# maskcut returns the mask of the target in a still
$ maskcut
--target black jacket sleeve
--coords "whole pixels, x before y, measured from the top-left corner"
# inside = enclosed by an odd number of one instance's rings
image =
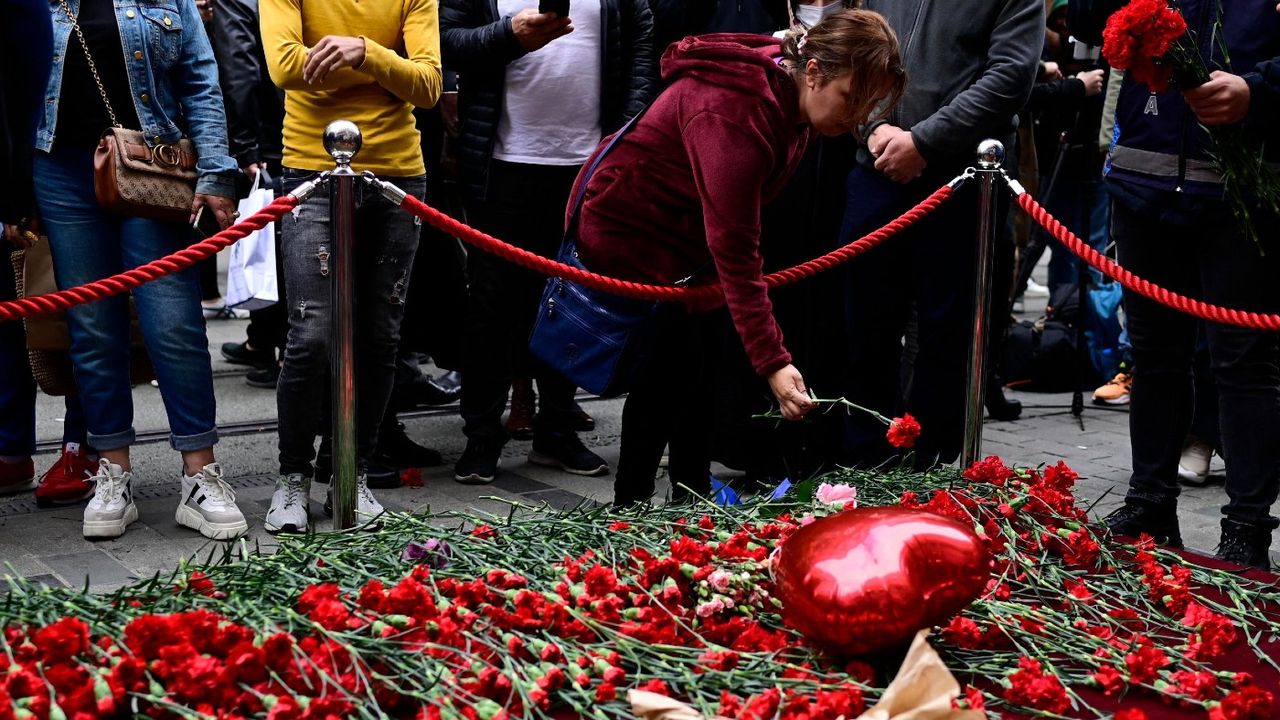
[[[1034,113],[1062,113],[1075,111],[1079,102],[1086,97],[1084,82],[1074,77],[1068,77],[1053,81],[1038,83],[1033,86],[1030,97],[1025,108]]]
[[[5,11],[5,21],[0,24],[0,222],[14,224],[32,216],[35,209],[31,162],[34,135],[44,104],[52,58],[52,28],[48,6],[39,0],[19,0],[1,4]]]
[[[1245,120],[1246,126],[1255,132],[1265,141],[1280,141],[1280,56],[1260,63],[1250,72],[1243,75],[1250,90],[1250,106]]]
[[[258,130],[261,115],[257,94],[264,63],[262,54],[256,3],[245,0],[214,0],[214,17],[212,23],[213,46],[226,111],[230,154],[235,157],[241,167],[262,161]]]
[[[510,17],[489,18],[487,0],[442,0],[439,8],[443,65],[464,76],[469,72],[496,70],[527,54],[516,38]]]
[[[623,52],[629,54],[629,62],[624,65],[627,76],[627,88],[624,111],[626,118],[632,118],[651,102],[658,92],[658,59],[656,55],[654,17],[648,0],[628,0],[626,11],[622,16]]]

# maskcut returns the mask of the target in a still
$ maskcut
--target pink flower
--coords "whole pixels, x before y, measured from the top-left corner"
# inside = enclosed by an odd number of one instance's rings
[[[698,605],[695,611],[697,616],[703,618],[709,617],[725,609],[726,605],[721,599],[716,598]]]
[[[707,581],[713,589],[719,592],[728,592],[733,575],[725,570],[717,569],[707,577]]]
[[[814,522],[816,518],[812,513],[806,513],[800,518],[798,522],[801,527],[806,526]]]
[[[857,490],[853,486],[843,483],[834,485],[827,483],[822,483],[819,487],[816,494],[818,500],[824,504],[843,505],[847,503],[851,503],[851,507],[856,507]]]

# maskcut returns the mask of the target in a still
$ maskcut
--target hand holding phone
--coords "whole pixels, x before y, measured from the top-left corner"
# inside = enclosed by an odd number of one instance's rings
[[[525,8],[511,18],[513,32],[522,48],[527,52],[533,52],[543,47],[552,41],[574,31],[569,17],[541,13],[531,8]],[[551,0],[565,3],[563,9],[568,12],[567,0]]]
[[[221,228],[214,212],[206,206],[201,206],[197,212],[196,217],[192,225],[197,235],[203,239],[214,235],[221,231]]]

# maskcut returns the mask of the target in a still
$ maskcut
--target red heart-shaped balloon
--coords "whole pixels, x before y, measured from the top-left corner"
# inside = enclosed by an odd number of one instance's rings
[[[773,573],[785,621],[817,645],[843,655],[863,655],[904,645],[920,629],[938,624],[963,609],[982,593],[990,574],[990,554],[971,528],[955,520],[917,510],[885,507],[853,509],[814,521],[789,537],[774,558]]]

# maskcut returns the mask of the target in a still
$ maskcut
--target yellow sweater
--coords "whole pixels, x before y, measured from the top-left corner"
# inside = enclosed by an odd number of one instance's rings
[[[388,176],[413,176],[425,173],[419,137],[412,114],[413,106],[431,107],[438,101],[442,86],[437,0],[308,0],[303,11],[303,0],[260,0],[261,31],[270,74],[274,82],[286,92],[284,134],[284,165],[298,169],[320,171],[335,166],[322,144],[322,130],[329,122],[343,118],[356,123],[363,133],[363,146],[352,167]],[[358,68],[342,68],[329,74],[323,83],[309,84],[302,77],[307,50],[328,35],[359,36],[365,40],[366,58]]]

